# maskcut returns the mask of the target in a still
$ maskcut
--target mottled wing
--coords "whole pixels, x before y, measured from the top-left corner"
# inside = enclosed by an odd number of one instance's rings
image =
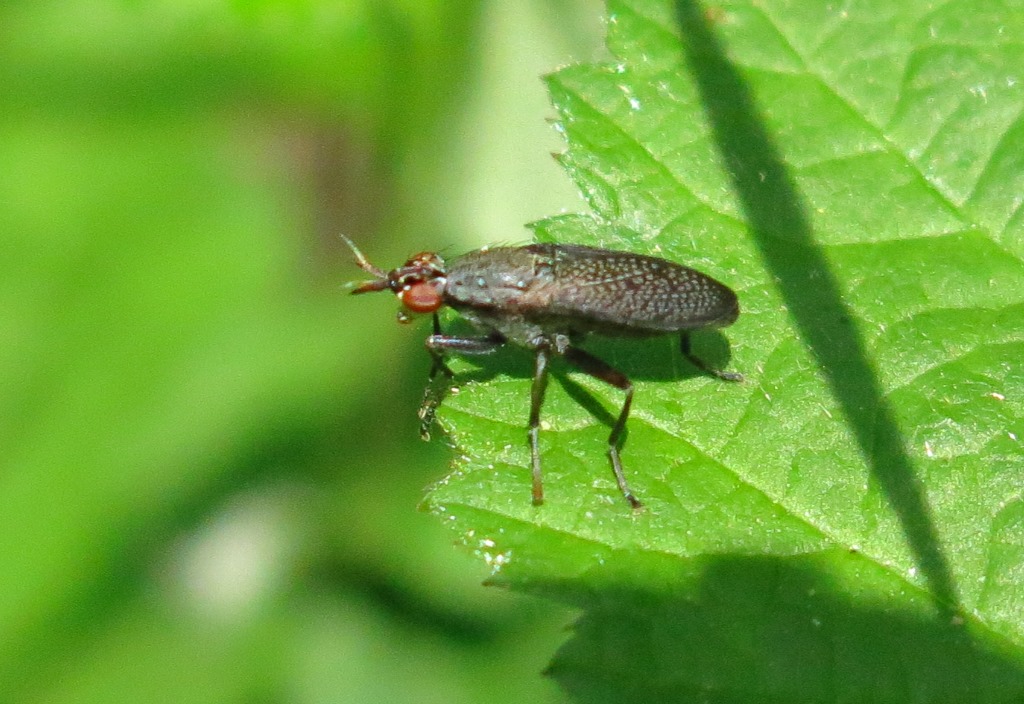
[[[736,296],[728,287],[700,272],[663,259],[631,253],[570,245],[533,245],[527,248],[537,257],[537,280],[546,303],[544,314],[576,321],[590,329],[626,332],[667,332],[712,326],[723,327],[735,321],[739,311]]]

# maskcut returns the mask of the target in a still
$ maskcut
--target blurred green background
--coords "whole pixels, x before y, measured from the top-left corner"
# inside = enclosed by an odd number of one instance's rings
[[[542,702],[562,699],[554,684],[539,676],[573,615],[556,607],[479,585],[487,575],[483,561],[453,549],[451,533],[416,508],[425,485],[444,476],[451,453],[442,441],[420,442],[415,412],[429,365],[422,348],[425,326],[397,326],[393,296],[349,298],[344,283],[362,277],[336,235],[344,231],[386,269],[422,248],[458,252],[486,243],[525,241],[525,221],[584,206],[548,153],[562,148],[539,75],[567,62],[600,57],[602,5],[596,0],[508,2],[253,0],[4,0],[0,11],[0,702]]]

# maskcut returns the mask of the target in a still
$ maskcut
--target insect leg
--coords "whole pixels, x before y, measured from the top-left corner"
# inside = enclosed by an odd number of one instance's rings
[[[691,344],[688,332],[681,332],[680,343],[680,348],[684,357],[700,370],[706,373],[725,381],[736,382],[743,381],[743,374],[736,372],[730,372],[713,368],[698,357],[691,350]]]
[[[544,398],[547,382],[547,373],[548,351],[544,346],[536,349],[535,369],[531,391],[531,405],[528,430],[528,434],[531,448],[532,474],[532,502],[536,507],[543,503],[542,477],[538,437],[540,411]]]
[[[613,426],[609,439],[608,451],[617,483],[623,495],[634,509],[643,506],[629,487],[622,468],[618,446],[628,418],[633,396],[633,386],[626,375],[594,356],[580,349],[571,347],[565,351],[565,358],[584,372],[624,391],[625,399],[619,415]]]
[[[430,342],[430,337],[426,343],[426,347],[432,358],[433,362],[429,376],[429,381],[433,381],[438,372],[444,372],[449,379],[455,375],[453,373],[444,361],[443,351],[434,348]],[[435,312],[432,317],[433,323],[433,333],[431,337],[443,337],[438,314]]]
[[[479,355],[491,353],[504,344],[504,338],[494,335],[483,338],[461,338],[442,335],[437,315],[434,315],[434,333],[426,339],[425,345],[433,360],[433,363],[418,414],[420,421],[420,435],[424,440],[428,440],[437,410],[443,400],[447,385],[440,388],[433,383],[439,372],[443,372],[447,379],[451,379],[454,375],[443,359],[446,353],[455,353],[467,355]]]
[[[443,351],[432,346],[430,339],[443,337],[438,314],[435,312],[432,317],[433,323],[433,334],[426,342],[426,348],[432,359],[432,365],[428,377],[428,382],[425,388],[418,413],[421,422],[420,429],[420,435],[423,440],[429,440],[431,428],[433,424],[437,409],[443,400],[443,391],[436,388],[433,382],[439,372],[443,372],[448,379],[452,379],[454,375],[444,360]]]

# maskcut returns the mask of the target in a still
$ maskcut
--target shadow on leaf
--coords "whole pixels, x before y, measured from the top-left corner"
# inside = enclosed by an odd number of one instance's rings
[[[759,113],[749,86],[729,59],[711,27],[706,9],[694,0],[676,0],[676,18],[683,42],[684,58],[695,79],[719,149],[726,164],[761,254],[776,280],[801,338],[816,358],[855,435],[862,454],[900,520],[904,534],[930,587],[942,617],[950,617],[960,608],[955,586],[921,485],[907,453],[899,427],[867,355],[865,345],[855,327],[849,323],[853,316],[844,301],[836,277],[815,238],[801,197]]]
[[[945,622],[934,619],[929,596],[922,592],[910,596],[912,611],[864,605],[855,593],[858,582],[883,581],[882,588],[907,589],[898,578],[860,555],[838,551],[786,558],[714,557],[689,560],[666,557],[655,569],[662,577],[666,568],[676,571],[675,580],[637,579],[633,572],[651,568],[651,564],[607,566],[593,580],[609,579],[612,583],[590,590],[581,605],[578,591],[555,584],[533,585],[533,591],[584,606],[584,613],[573,628],[574,635],[558,652],[547,672],[578,702],[700,702],[710,704],[757,701],[793,704],[822,704],[840,701],[902,704],[906,702],[1018,702],[1024,694],[1024,672],[1019,664],[980,644],[967,625],[955,618]],[[637,589],[636,583],[664,584],[663,591]]]

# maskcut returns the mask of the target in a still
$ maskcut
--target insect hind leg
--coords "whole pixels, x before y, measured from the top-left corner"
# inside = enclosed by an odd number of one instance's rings
[[[634,390],[631,382],[626,375],[598,358],[578,348],[570,347],[564,353],[567,360],[585,373],[620,389],[625,392],[625,399],[619,414],[612,428],[608,442],[608,453],[619,489],[625,498],[635,510],[643,506],[630,488],[624,474],[619,453],[619,446],[630,411]]]

